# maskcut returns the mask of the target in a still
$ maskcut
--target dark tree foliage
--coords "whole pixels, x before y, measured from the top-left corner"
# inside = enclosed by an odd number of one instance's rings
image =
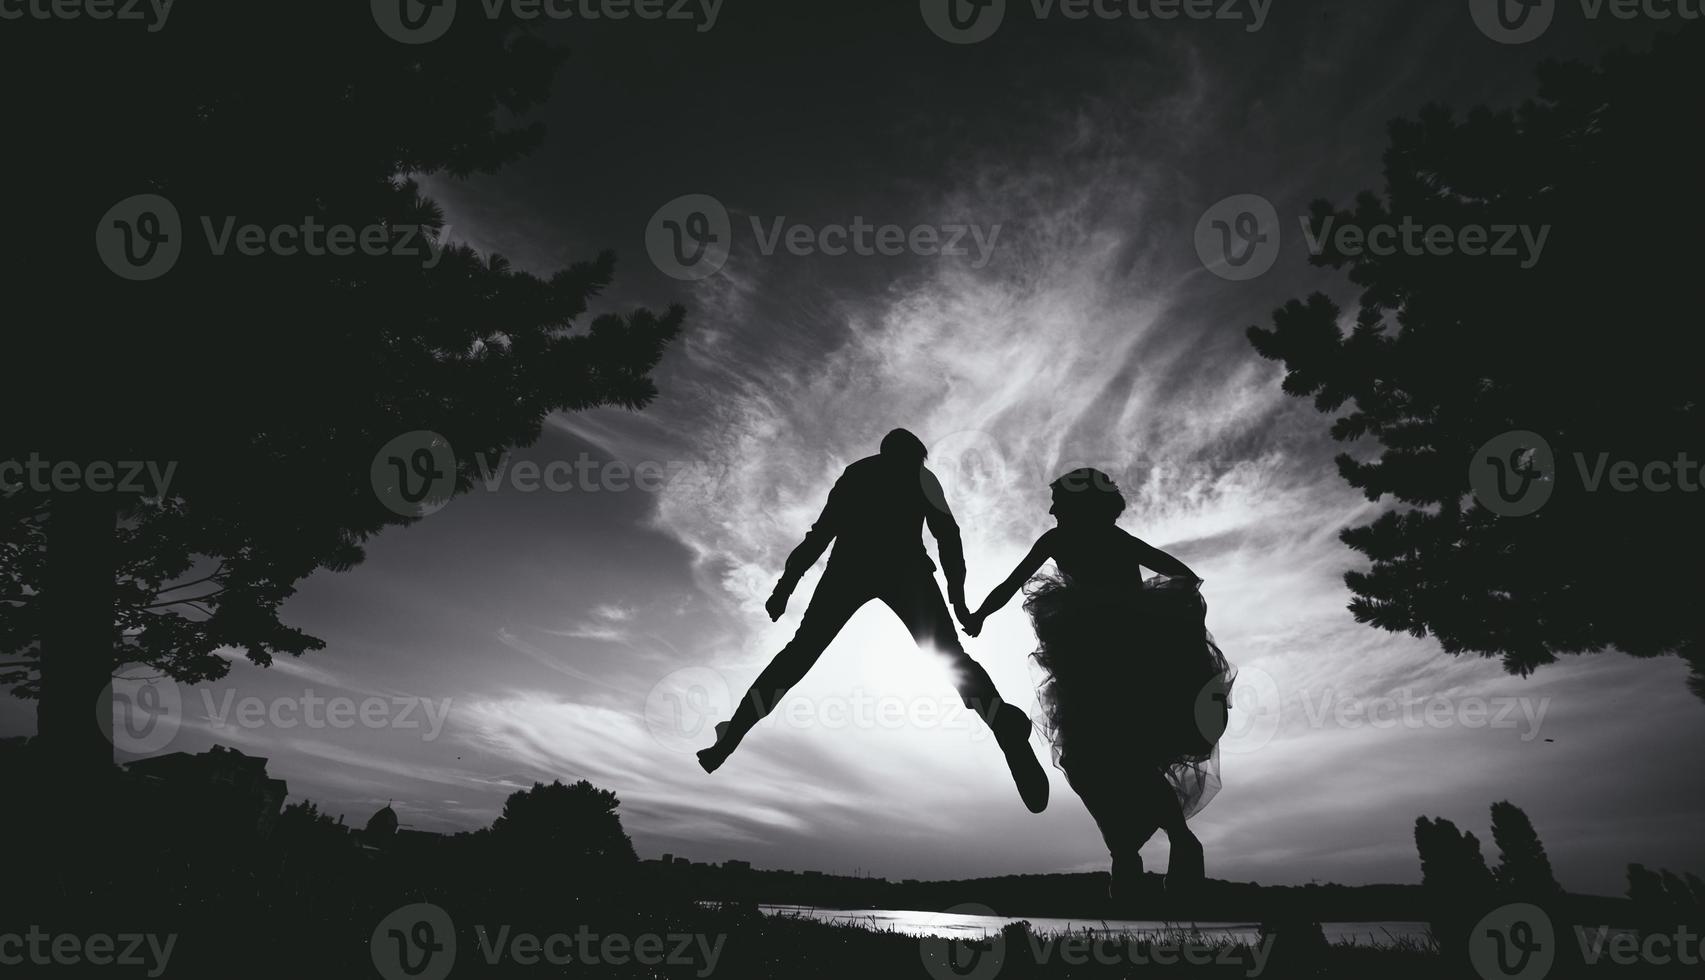
[[[0,31],[0,74],[10,92],[31,92],[8,110],[7,184],[15,200],[3,246],[8,272],[5,413],[0,459],[149,461],[177,466],[166,495],[21,490],[0,497],[0,683],[39,699],[41,742],[85,773],[111,759],[94,722],[97,696],[116,664],[143,663],[187,683],[223,676],[231,649],[260,665],[320,648],[321,641],[279,620],[279,607],[310,572],[355,566],[372,534],[410,521],[380,506],[368,469],[386,441],[417,429],[441,432],[456,452],[459,490],[471,487],[477,460],[537,439],[547,413],[609,405],[641,408],[657,394],[649,374],[682,326],[682,311],[587,314],[615,273],[611,253],[540,276],[456,246],[431,265],[420,255],[215,255],[202,224],[347,226],[446,238],[442,214],[413,178],[494,171],[539,144],[543,130],[525,114],[548,98],[562,53],[530,35],[511,16],[459,16],[445,38],[411,47],[381,34],[366,3],[336,0],[273,4],[180,0],[159,33],[118,22],[36,20]],[[165,196],[183,218],[183,253],[174,269],[154,281],[130,282],[109,272],[94,249],[94,231],[108,208],[137,193]]]
[[[1467,895],[1483,895],[1494,887],[1494,879],[1486,864],[1478,839],[1470,832],[1462,832],[1449,820],[1442,818],[1435,820],[1421,817],[1416,820],[1415,839],[1422,867],[1423,887],[1443,901]]]
[[[1704,444],[1694,327],[1705,304],[1705,278],[1698,273],[1698,229],[1705,226],[1705,188],[1697,178],[1697,127],[1705,109],[1697,68],[1705,54],[1705,30],[1658,37],[1649,53],[1612,55],[1599,67],[1552,63],[1539,70],[1539,97],[1512,110],[1473,109],[1463,118],[1435,106],[1391,125],[1383,196],[1365,191],[1347,211],[1316,201],[1313,220],[1352,224],[1551,227],[1538,264],[1486,255],[1345,254],[1332,245],[1312,261],[1342,270],[1363,290],[1353,326],[1341,328],[1341,309],[1324,294],[1291,301],[1248,335],[1258,352],[1285,365],[1284,390],[1334,417],[1331,433],[1339,441],[1374,440],[1378,456],[1340,455],[1342,477],[1373,500],[1391,497],[1401,506],[1341,535],[1372,567],[1347,574],[1355,618],[1382,629],[1436,637],[1446,652],[1499,658],[1509,671],[1524,675],[1565,655],[1615,648],[1640,658],[1678,653],[1693,667],[1692,690],[1705,698],[1705,660],[1698,603],[1704,506],[1700,492],[1589,492],[1576,459],[1673,463],[1689,452],[1695,481]],[[1467,474],[1473,455],[1492,438],[1513,429],[1537,432],[1557,457],[1553,497],[1530,517],[1500,517],[1472,500]]]
[[[1667,869],[1653,871],[1638,863],[1628,865],[1627,875],[1629,884],[1627,894],[1645,930],[1668,932],[1681,923],[1697,925],[1705,921],[1705,884],[1694,874],[1679,875]]]
[[[1492,835],[1499,852],[1499,863],[1495,871],[1497,882],[1506,893],[1533,898],[1562,894],[1562,888],[1556,880],[1544,847],[1528,816],[1518,807],[1506,801],[1491,806]]]
[[[559,781],[512,793],[490,829],[490,841],[500,859],[540,870],[537,880],[550,892],[591,898],[619,887],[639,862],[630,838],[622,828],[617,794],[581,780],[567,786]]]
[[[1461,953],[1470,926],[1478,919],[1489,902],[1494,901],[1495,880],[1485,861],[1480,843],[1473,833],[1460,831],[1450,820],[1421,817],[1416,820],[1415,840],[1422,867],[1422,885],[1428,909],[1428,920],[1446,955],[1455,957]]]
[[[1668,899],[1661,874],[1650,870],[1638,863],[1628,865],[1627,874],[1629,884],[1627,891],[1628,898],[1644,910],[1667,909]]]

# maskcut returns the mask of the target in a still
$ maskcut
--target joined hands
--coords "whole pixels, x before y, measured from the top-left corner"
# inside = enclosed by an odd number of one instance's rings
[[[978,613],[972,613],[965,604],[961,602],[955,604],[954,612],[963,630],[968,636],[975,638],[980,635],[986,616]]]

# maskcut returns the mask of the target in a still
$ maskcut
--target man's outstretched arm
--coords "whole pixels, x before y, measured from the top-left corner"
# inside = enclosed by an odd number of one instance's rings
[[[785,611],[787,601],[803,576],[821,557],[839,532],[845,494],[841,483],[837,482],[830,495],[823,511],[803,540],[789,555],[782,575],[765,606],[772,620],[776,622]]]
[[[920,470],[929,507],[926,508],[926,522],[937,543],[943,573],[947,581],[948,597],[956,614],[962,619],[968,614],[965,595],[966,567],[960,530],[946,502],[943,490],[936,478],[926,467]]]

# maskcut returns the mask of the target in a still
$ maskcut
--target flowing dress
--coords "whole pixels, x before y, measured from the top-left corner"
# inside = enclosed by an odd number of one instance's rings
[[[1234,672],[1205,626],[1206,606],[1198,581],[1158,576],[1140,584],[1084,585],[1063,574],[1044,574],[1030,580],[1024,606],[1032,621],[1039,646],[1031,656],[1041,675],[1038,690],[1042,727],[1053,746],[1054,763],[1063,770],[1075,760],[1079,763],[1074,779],[1099,769],[1092,779],[1118,779],[1124,767],[1159,769],[1171,786],[1186,816],[1200,811],[1220,788],[1217,744],[1226,727]]]

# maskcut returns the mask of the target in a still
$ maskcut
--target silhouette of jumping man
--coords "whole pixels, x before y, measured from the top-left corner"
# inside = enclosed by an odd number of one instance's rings
[[[715,772],[751,730],[804,676],[855,612],[871,599],[880,599],[900,618],[919,645],[927,644],[951,660],[956,687],[965,705],[991,726],[1026,806],[1034,813],[1046,809],[1048,780],[1030,745],[1031,722],[1023,711],[1003,701],[988,673],[965,652],[934,576],[935,569],[921,540],[925,523],[936,538],[951,601],[962,619],[969,614],[964,596],[965,568],[960,533],[935,476],[924,466],[928,450],[912,432],[897,428],[882,439],[879,454],[850,464],[832,489],[822,514],[786,562],[785,571],[765,607],[773,622],[780,618],[798,581],[834,542],[828,565],[793,638],[759,675],[729,721],[716,726],[717,742],[697,755],[706,772]]]

